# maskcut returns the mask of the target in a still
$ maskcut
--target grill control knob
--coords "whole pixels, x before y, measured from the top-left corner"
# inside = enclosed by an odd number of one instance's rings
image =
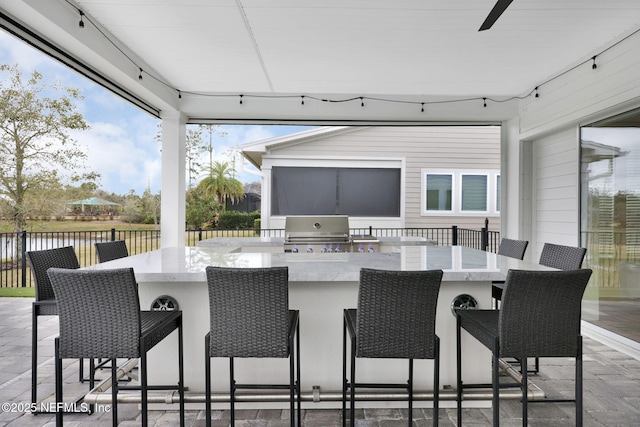
[[[359,246],[358,251],[359,252],[364,252],[364,248],[362,242]]]
[[[373,245],[374,244],[370,244],[368,250],[368,252],[373,253],[371,252],[375,252]]]
[[[298,253],[299,251],[297,245],[294,245],[293,249],[292,247],[292,252],[294,253]]]
[[[325,253],[328,252],[327,246],[325,245],[323,245],[321,249],[321,253]]]
[[[313,251],[313,249],[311,245],[309,245],[306,250],[307,252],[308,253],[314,252]]]
[[[341,249],[340,244],[337,244],[336,248],[335,248],[334,252],[341,252]]]

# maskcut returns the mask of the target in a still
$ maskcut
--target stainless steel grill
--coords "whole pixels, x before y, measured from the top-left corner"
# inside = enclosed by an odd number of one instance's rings
[[[333,215],[329,216],[290,216],[285,218],[285,230],[284,251],[291,253],[333,253],[359,251],[364,252],[374,252],[379,250],[379,241],[371,236],[357,236],[351,237],[349,233],[349,220],[347,215]]]

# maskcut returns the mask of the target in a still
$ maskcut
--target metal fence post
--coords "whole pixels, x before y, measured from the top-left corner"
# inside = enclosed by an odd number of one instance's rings
[[[116,239],[116,230],[117,229],[113,228],[111,230],[111,241],[115,241]]]
[[[198,229],[198,241],[202,241],[202,229],[200,226]]]
[[[452,228],[452,245],[454,246],[458,245],[458,227],[455,225],[453,225]]]
[[[481,249],[485,251],[486,251],[489,243],[488,228],[489,221],[488,218],[485,218],[485,227],[481,229]]]
[[[21,269],[22,273],[21,284],[22,287],[26,287],[26,282],[27,276],[26,271],[27,267],[26,252],[27,234],[26,229],[20,232],[21,248],[20,247],[21,264]]]

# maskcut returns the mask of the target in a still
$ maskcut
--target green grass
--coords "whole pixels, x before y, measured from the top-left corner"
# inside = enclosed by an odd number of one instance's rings
[[[25,230],[32,232],[41,232],[58,231],[62,232],[69,231],[95,231],[110,230],[112,227],[120,230],[152,230],[160,227],[152,224],[131,224],[117,220],[107,220],[77,221],[68,219],[64,221],[58,221],[54,220],[48,221],[28,221]],[[0,232],[13,232],[13,225],[6,220],[0,222]]]
[[[14,287],[10,288],[0,288],[0,297],[31,297],[31,298],[35,297],[35,289],[31,287],[25,287],[27,288],[19,287],[17,288]]]

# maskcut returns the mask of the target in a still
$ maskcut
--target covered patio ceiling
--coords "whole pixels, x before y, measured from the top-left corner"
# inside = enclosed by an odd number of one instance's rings
[[[519,99],[535,96],[536,90],[543,96],[545,83],[557,76],[584,67],[607,67],[597,56],[640,29],[640,2],[633,0],[514,0],[489,31],[477,31],[497,0],[55,0],[0,0],[2,27],[49,53],[153,114],[181,111],[191,123],[206,122],[362,123],[369,122],[497,122],[517,115]]]

